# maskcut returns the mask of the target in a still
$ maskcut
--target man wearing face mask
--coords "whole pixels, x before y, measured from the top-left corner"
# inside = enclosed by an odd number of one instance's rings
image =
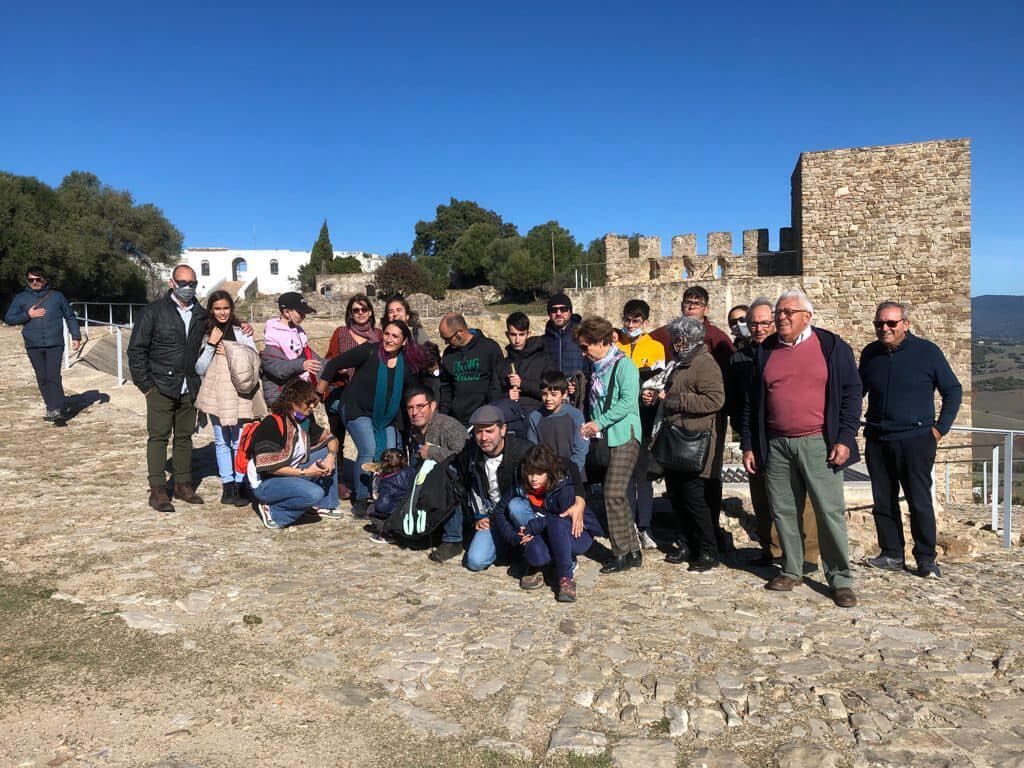
[[[192,436],[196,422],[195,400],[201,381],[194,367],[202,346],[208,313],[195,299],[197,281],[195,273],[188,265],[178,265],[173,271],[167,294],[144,308],[139,314],[132,331],[127,353],[132,380],[147,398],[147,460],[151,507],[162,512],[175,512],[168,493],[165,469],[168,443],[172,433],[173,498],[191,504],[202,504],[203,500],[193,489],[191,475]]]

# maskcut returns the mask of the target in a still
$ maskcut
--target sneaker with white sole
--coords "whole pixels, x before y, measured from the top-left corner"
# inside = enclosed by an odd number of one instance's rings
[[[320,517],[332,519],[341,519],[344,515],[341,510],[336,508],[332,509],[316,508],[314,510]]]
[[[270,506],[266,504],[260,503],[257,506],[261,521],[265,528],[273,530],[281,529],[283,527],[274,521],[271,514]]]
[[[639,534],[639,538],[642,549],[653,550],[658,548],[658,545],[648,530],[641,530]]]

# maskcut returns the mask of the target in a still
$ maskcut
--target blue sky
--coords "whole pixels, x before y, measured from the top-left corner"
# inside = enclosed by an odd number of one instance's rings
[[[769,226],[775,247],[778,228],[789,224],[789,177],[800,151],[958,137],[973,138],[973,293],[1024,293],[1022,160],[1024,53],[1017,37],[1024,17],[1018,2],[799,3],[745,4],[666,2],[435,3],[279,4],[21,3],[4,11],[4,70],[0,80],[0,169],[58,183],[70,169],[92,170],[105,182],[161,207],[193,246],[310,248],[326,216],[335,248],[384,252],[409,249],[415,223],[451,197],[475,200],[526,230],[554,217],[584,243],[607,232],[660,234],[666,251],[671,234],[733,230]]]

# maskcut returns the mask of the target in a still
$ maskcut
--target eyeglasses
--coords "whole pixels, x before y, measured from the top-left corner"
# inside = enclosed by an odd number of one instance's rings
[[[178,287],[195,287],[199,284],[197,280],[180,280],[176,279],[175,282]]]
[[[701,308],[706,306],[706,302],[700,301],[686,300],[682,304],[684,308]]]
[[[368,314],[372,311],[370,308],[363,306],[355,306],[351,309],[353,314]]]
[[[775,311],[776,317],[783,317],[790,320],[796,313],[806,313],[810,314],[809,310],[788,308],[782,308]]]
[[[408,409],[417,412],[425,410],[429,407],[429,402],[420,404],[410,403],[407,406]]]
[[[769,327],[773,324],[773,320],[767,320],[765,321],[749,321],[748,326],[753,329],[753,328],[764,327]]]
[[[563,314],[567,313],[571,311],[569,307],[565,306],[553,306],[548,309],[549,314]]]
[[[898,327],[904,320],[887,320],[883,321],[879,320],[875,320],[873,323],[875,329],[880,330],[885,327],[888,327],[890,329],[894,329]]]
[[[45,283],[46,279],[42,277],[28,277],[27,282],[31,284],[40,283]]]
[[[728,320],[729,326],[734,326],[740,323],[746,322],[747,320],[746,316],[740,316]]]
[[[439,334],[443,342],[450,344],[452,340],[458,336],[461,332],[461,330],[458,330],[451,334],[452,335],[447,336],[442,332],[439,331]]]

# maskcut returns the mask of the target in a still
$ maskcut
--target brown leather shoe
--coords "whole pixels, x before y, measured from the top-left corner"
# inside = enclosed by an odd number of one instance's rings
[[[765,589],[773,591],[781,591],[786,592],[791,591],[797,586],[803,583],[803,579],[796,579],[784,574],[779,574],[765,584]]]
[[[156,510],[165,513],[174,513],[175,509],[171,502],[165,485],[150,485],[149,505]]]
[[[858,601],[854,592],[851,588],[837,588],[833,590],[833,598],[834,602],[838,607],[847,608],[855,607]]]
[[[191,484],[185,483],[175,483],[173,491],[174,498],[190,504],[203,504],[204,500],[195,492]]]

